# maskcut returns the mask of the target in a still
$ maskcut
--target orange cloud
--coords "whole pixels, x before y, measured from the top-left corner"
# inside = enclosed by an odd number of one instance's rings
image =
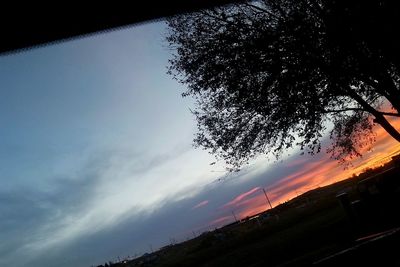
[[[400,152],[400,143],[395,140],[380,127],[376,127],[375,131],[376,135],[376,141],[371,148],[362,149],[363,157],[352,161],[353,167],[345,170],[338,162],[330,158],[330,154],[322,153],[316,157],[304,156],[287,162],[285,168],[292,168],[297,170],[267,187],[267,194],[273,206],[276,206],[301,194],[318,187],[327,185],[350,177],[354,174],[358,174],[364,171],[368,168],[375,168],[391,160],[391,157]],[[221,207],[225,209],[230,208],[235,214],[238,220],[260,213],[270,208],[260,185],[252,189],[237,196],[231,201]],[[225,225],[234,221],[233,215],[227,215],[210,222],[210,225],[218,227]],[[400,118],[390,119],[390,121],[395,128],[400,129]],[[194,207],[206,205],[202,202]]]
[[[382,165],[390,161],[392,156],[400,153],[400,143],[395,140],[382,128],[377,126],[375,130],[376,136],[376,141],[373,145],[372,149],[366,148],[362,151],[363,157],[352,161],[353,168],[345,169],[327,154],[323,154],[318,158],[303,157],[287,163],[286,167],[301,167],[301,169],[289,175],[269,186],[267,192],[273,206],[275,206],[297,196],[298,195],[318,187],[327,185],[350,177],[354,174],[358,174],[364,171],[368,168],[374,168]],[[240,195],[226,205],[233,204],[244,209],[237,213],[243,218],[264,211],[268,208],[265,201],[265,197],[261,194],[247,199],[243,202],[243,198],[257,191],[256,188]],[[400,129],[400,118],[391,118],[390,121],[396,129]]]
[[[264,194],[259,194],[251,199],[245,204],[247,204],[247,208],[238,212],[238,216],[241,220],[245,218],[259,213],[265,211],[270,208],[268,203],[266,201]]]

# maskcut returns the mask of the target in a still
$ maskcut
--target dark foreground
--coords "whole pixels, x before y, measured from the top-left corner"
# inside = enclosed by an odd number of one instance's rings
[[[112,264],[113,267],[128,266],[200,266],[204,267],[219,266],[247,266],[251,267],[268,266],[400,266],[400,188],[400,167],[393,161],[383,167],[326,187],[316,189],[308,192],[259,216],[206,233],[194,239],[178,244],[165,247],[151,254],[146,254],[133,260]]]

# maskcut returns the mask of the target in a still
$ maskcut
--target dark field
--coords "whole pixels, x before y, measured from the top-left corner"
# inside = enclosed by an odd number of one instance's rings
[[[400,224],[399,212],[400,208],[400,167],[393,161],[381,168],[369,171],[358,176],[321,188],[310,191],[259,216],[209,232],[205,233],[198,237],[182,243],[165,247],[151,254],[147,254],[134,260],[113,264],[109,266],[208,266],[247,266],[251,267],[262,266],[346,266],[350,264],[356,266],[400,266],[400,232],[398,228]]]

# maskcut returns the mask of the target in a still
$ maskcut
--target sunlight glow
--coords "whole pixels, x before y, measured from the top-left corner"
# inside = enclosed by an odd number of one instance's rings
[[[335,161],[327,154],[323,154],[322,158],[317,161],[313,161],[305,157],[287,162],[287,167],[292,167],[301,166],[301,169],[287,176],[268,186],[267,191],[273,206],[280,204],[289,200],[310,190],[337,182],[359,174],[367,170],[381,166],[390,161],[393,156],[400,153],[400,144],[387,134],[384,129],[380,127],[376,127],[375,131],[376,135],[376,141],[373,145],[373,149],[364,148],[361,152],[364,156],[352,162],[352,167],[346,169]],[[233,200],[224,205],[224,207],[235,207],[238,218],[242,219],[269,209],[264,195],[260,189],[262,187],[256,187],[235,197]],[[400,118],[393,118],[389,121],[398,129],[400,129]],[[223,222],[222,218],[212,222],[216,224]]]

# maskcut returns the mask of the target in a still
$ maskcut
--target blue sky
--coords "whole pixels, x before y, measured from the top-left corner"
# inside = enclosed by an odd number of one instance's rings
[[[192,106],[191,100],[182,98],[183,87],[166,74],[167,59],[171,56],[164,41],[165,29],[163,23],[152,23],[124,29],[34,49],[0,58],[0,78],[1,82],[0,99],[0,238],[7,241],[0,244],[0,266],[88,266],[113,259],[119,255],[132,255],[146,252],[153,241],[155,249],[172,236],[181,235],[198,225],[206,224],[210,216],[203,215],[202,220],[183,220],[180,228],[172,222],[158,232],[148,228],[148,224],[161,224],[156,218],[166,216],[163,220],[175,220],[159,211],[162,206],[164,211],[175,210],[176,203],[192,198],[206,185],[212,182],[220,174],[211,171],[224,169],[222,165],[209,166],[214,159],[204,151],[193,149],[191,144],[196,124],[188,109]],[[191,201],[187,203],[189,209],[196,204]]]
[[[0,240],[0,266],[60,266],[88,267],[128,256],[139,255],[169,243],[171,238],[181,241],[201,232],[233,220],[231,211],[239,213],[250,206],[243,205],[226,208],[226,204],[241,195],[245,201],[248,197],[261,197],[257,207],[264,209],[261,187],[270,187],[272,200],[278,201],[281,188],[272,187],[282,181],[289,184],[291,192],[308,183],[304,180],[300,184],[289,177],[313,162],[331,162],[322,155],[299,159],[297,155],[280,163],[272,164],[260,158],[253,162],[241,172],[221,178],[225,166],[220,162],[210,165],[215,159],[205,151],[192,148],[192,139],[196,129],[195,121],[189,110],[193,105],[191,99],[181,97],[184,88],[165,73],[171,52],[164,41],[165,25],[160,22],[140,25],[0,57]]]

